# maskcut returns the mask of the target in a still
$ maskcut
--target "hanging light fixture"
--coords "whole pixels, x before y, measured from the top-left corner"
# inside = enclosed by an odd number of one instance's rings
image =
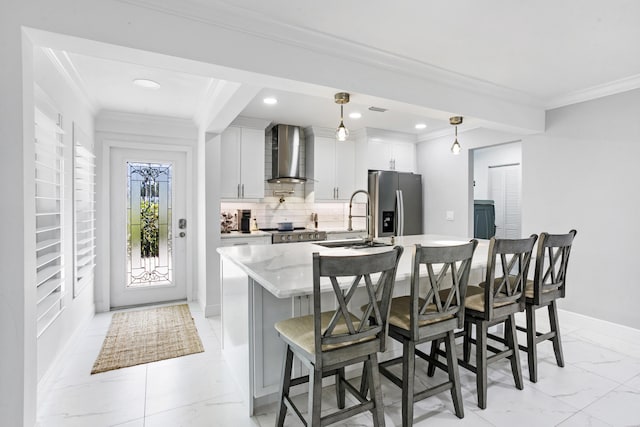
[[[334,99],[335,103],[340,104],[340,123],[336,131],[336,139],[339,141],[346,141],[349,135],[349,131],[345,126],[343,122],[343,105],[348,103],[350,99],[350,94],[345,92],[335,93]]]
[[[451,151],[454,155],[458,155],[460,153],[461,147],[457,139],[457,126],[463,123],[463,116],[452,116],[454,117],[450,117],[450,124],[454,126],[455,126],[455,140],[451,147]]]

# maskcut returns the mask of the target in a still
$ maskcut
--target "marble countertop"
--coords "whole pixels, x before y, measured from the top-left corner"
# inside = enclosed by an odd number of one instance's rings
[[[237,231],[233,231],[229,233],[220,233],[221,239],[234,238],[245,238],[258,237],[271,236],[271,233],[263,231],[253,231],[249,233],[244,233]]]
[[[362,255],[368,253],[385,251],[389,250],[391,246],[362,249],[340,248],[326,248],[314,243],[299,243],[272,245],[252,245],[217,248],[218,253],[225,259],[232,262],[260,284],[277,298],[285,298],[312,293],[312,253],[317,252],[324,255]],[[394,243],[405,248],[399,264],[396,279],[401,280],[411,278],[411,263],[413,254],[411,248],[418,243],[424,246],[442,246],[466,243],[469,239],[458,237],[438,235],[397,236]],[[489,240],[480,240],[473,259],[472,268],[480,268],[486,265]],[[391,238],[381,238],[375,240],[389,242]],[[327,290],[331,286],[327,282]]]

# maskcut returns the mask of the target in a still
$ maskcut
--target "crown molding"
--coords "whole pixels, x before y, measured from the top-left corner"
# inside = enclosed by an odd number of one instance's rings
[[[365,131],[367,139],[390,140],[398,142],[404,142],[409,143],[416,144],[418,140],[417,136],[415,134],[411,134],[399,132],[380,129],[374,128],[365,128]]]
[[[86,85],[66,52],[62,51],[57,51],[50,48],[42,48],[44,53],[79,99],[83,102],[93,116],[95,116],[99,110],[99,107],[96,101],[91,96],[86,88]]]
[[[237,116],[232,122],[230,126],[242,127],[247,128],[251,128],[264,131],[272,122],[269,120],[254,118],[241,116]]]
[[[192,140],[197,139],[198,129],[194,122],[189,119],[127,112],[106,110],[101,110],[95,118],[95,132],[164,136]]]
[[[423,134],[418,136],[417,141],[419,143],[433,140],[445,137],[453,137],[455,132],[454,128],[452,125],[451,127],[428,133]],[[480,129],[483,127],[476,125],[472,126],[467,126],[463,129],[458,128],[458,135],[478,129]]]
[[[548,110],[583,102],[621,93],[640,88],[640,74],[639,74],[582,90],[576,91],[563,96],[552,99],[545,107]]]
[[[334,35],[309,28],[285,23],[255,12],[249,8],[219,0],[210,0],[206,3],[191,1],[176,2],[171,0],[116,0],[121,2],[214,26],[235,32],[264,39],[314,52],[330,57],[334,57],[389,71],[399,75],[411,76],[436,84],[517,104],[537,108],[543,108],[544,104],[543,100],[526,93],[445,69],[426,62],[341,38]]]

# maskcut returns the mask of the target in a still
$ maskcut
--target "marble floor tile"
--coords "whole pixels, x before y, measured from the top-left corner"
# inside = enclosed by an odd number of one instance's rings
[[[539,365],[539,370],[543,370],[544,372],[539,371],[537,384],[529,382],[525,385],[539,390],[550,396],[571,406],[577,409],[581,409],[594,402],[619,386],[617,382],[608,379],[572,365],[568,365],[563,368],[557,366],[554,359],[553,364]]]
[[[57,426],[104,426],[120,424],[143,418],[145,413],[146,365],[141,365],[134,367],[126,368],[94,375],[86,383],[55,387],[50,394],[40,405],[38,409],[38,422],[42,427]]]
[[[585,370],[621,383],[625,382],[640,374],[640,359],[633,358],[592,343],[573,337],[575,340],[568,340],[563,343],[564,354],[566,363],[572,364]]]
[[[260,408],[254,417],[248,417],[246,407],[221,353],[221,324],[219,316],[205,318],[198,304],[189,304],[205,352],[93,375],[90,372],[111,320],[112,313],[98,313],[78,334],[48,386],[39,395],[37,425],[42,427],[91,426],[149,427],[179,426],[272,427],[275,420],[276,404]],[[414,406],[414,426],[556,426],[605,426],[640,425],[640,379],[640,332],[559,310],[566,368],[557,367],[551,343],[538,345],[539,380],[536,384],[529,382],[526,353],[520,351],[525,390],[515,389],[509,362],[505,359],[489,366],[488,407],[484,411],[477,407],[475,374],[461,367],[460,371],[465,417],[459,420],[455,415],[450,392],[444,392],[418,402]],[[386,426],[401,426],[401,390],[387,379],[381,378]],[[446,373],[438,369],[434,377],[426,376],[427,363],[420,361],[416,364],[416,389],[446,381]],[[371,414],[365,412],[335,425],[337,426],[372,426]],[[323,392],[323,413],[335,409],[334,387],[327,387]],[[537,318],[540,331],[548,327],[547,313],[541,309]],[[306,413],[306,392],[294,397]],[[285,426],[302,425],[289,413]],[[525,343],[524,334],[520,333],[519,341]],[[347,393],[348,402],[355,403],[354,399]],[[391,370],[400,374],[400,365]],[[524,325],[524,316],[519,316],[519,323]],[[353,384],[360,384],[356,373]],[[475,363],[474,351],[470,360]]]
[[[627,386],[620,386],[597,401],[587,407],[582,411],[598,419],[603,420],[613,426],[640,426],[640,392]]]
[[[583,412],[578,412],[562,422],[557,426],[562,427],[611,427],[611,425],[590,415]]]

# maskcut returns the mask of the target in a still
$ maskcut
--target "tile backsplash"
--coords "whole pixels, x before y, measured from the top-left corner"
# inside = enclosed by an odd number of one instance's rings
[[[234,215],[238,209],[252,209],[252,218],[256,219],[259,228],[276,228],[278,222],[292,221],[295,227],[302,227],[313,228],[312,213],[318,213],[318,228],[326,231],[341,230],[346,230],[348,226],[348,220],[349,204],[345,202],[327,203],[308,203],[302,198],[294,196],[284,196],[285,201],[280,204],[279,197],[267,197],[260,203],[242,202],[221,202],[221,212],[228,212]],[[352,215],[364,215],[366,208],[366,203],[353,203]],[[354,230],[362,230],[366,228],[365,218],[353,218],[353,226]]]

